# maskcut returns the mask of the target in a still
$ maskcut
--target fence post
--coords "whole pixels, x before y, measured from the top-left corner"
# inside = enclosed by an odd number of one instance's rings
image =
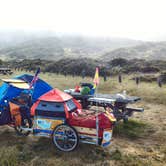
[[[83,80],[85,77],[85,70],[83,69],[81,73],[82,77]]]
[[[137,86],[140,82],[140,78],[138,77],[137,77],[135,78],[136,82]]]
[[[158,86],[161,88],[162,86],[162,82],[160,77],[160,75],[157,79]]]
[[[120,74],[119,73],[118,78],[119,83],[122,83],[122,75]]]

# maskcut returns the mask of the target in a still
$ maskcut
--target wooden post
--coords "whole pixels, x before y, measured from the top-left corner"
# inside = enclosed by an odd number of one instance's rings
[[[119,83],[122,83],[122,77],[120,73],[118,76],[118,79]]]
[[[85,77],[85,70],[82,70],[81,76],[82,74],[82,79],[86,78]]]
[[[104,78],[104,82],[108,81],[107,80],[107,77],[104,73],[104,77],[102,78]]]
[[[74,71],[72,75],[74,79],[75,76],[75,72]]]
[[[158,77],[157,80],[158,85],[161,89],[162,85],[161,77]]]
[[[64,73],[65,78],[67,75],[66,70]]]
[[[136,77],[135,79],[136,81],[137,86],[138,85],[140,81],[139,77]]]

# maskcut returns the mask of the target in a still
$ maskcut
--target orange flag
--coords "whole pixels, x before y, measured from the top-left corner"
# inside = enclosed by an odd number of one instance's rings
[[[99,83],[99,68],[97,66],[96,70],[93,82],[94,82],[94,84],[96,87]]]

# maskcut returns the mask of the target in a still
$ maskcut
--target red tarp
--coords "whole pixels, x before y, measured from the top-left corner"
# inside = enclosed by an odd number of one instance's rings
[[[34,116],[35,114],[35,110],[38,105],[40,101],[56,102],[62,102],[67,101],[73,98],[72,97],[72,96],[69,95],[57,89],[52,89],[54,90],[51,90],[40,97],[37,102],[35,102],[31,108],[31,115]],[[66,115],[68,118],[68,113],[66,109],[65,108]]]
[[[73,98],[72,97],[72,96],[69,95],[57,89],[54,89],[46,93],[39,98],[39,100],[45,101],[56,102],[62,102],[66,101]]]

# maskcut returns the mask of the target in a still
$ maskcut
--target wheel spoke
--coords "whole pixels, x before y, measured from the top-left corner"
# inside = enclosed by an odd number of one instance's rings
[[[78,138],[77,134],[74,129],[69,126],[65,125],[61,125],[57,127],[54,132],[53,136],[53,140],[55,144],[58,148],[59,149],[63,151],[70,151],[74,149],[78,143]]]

